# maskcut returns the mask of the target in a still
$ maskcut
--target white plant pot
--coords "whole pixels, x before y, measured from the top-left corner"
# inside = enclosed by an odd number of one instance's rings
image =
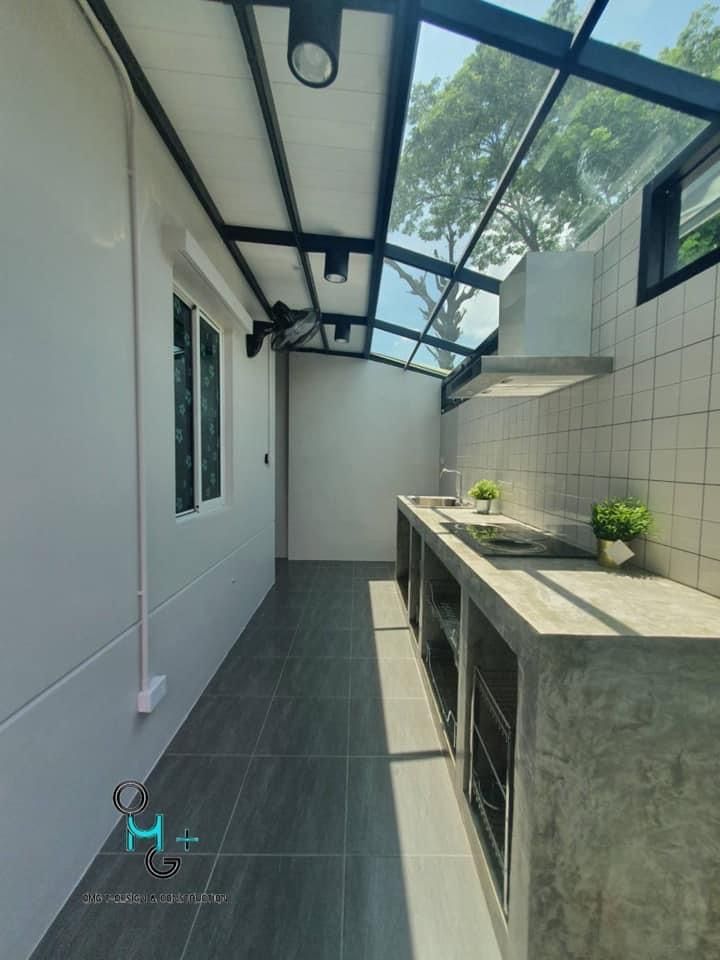
[[[475,509],[477,513],[484,514],[489,514],[491,510],[492,502],[494,502],[490,499],[477,499],[475,502]]]

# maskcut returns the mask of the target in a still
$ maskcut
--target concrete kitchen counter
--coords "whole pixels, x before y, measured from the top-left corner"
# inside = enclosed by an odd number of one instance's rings
[[[720,601],[688,587],[634,570],[606,571],[592,559],[481,556],[442,524],[453,523],[516,523],[502,516],[480,516],[468,508],[419,507],[399,496],[398,513],[421,540],[419,657],[423,648],[424,569],[440,563],[459,584],[462,596],[459,659],[457,750],[454,771],[456,790],[470,831],[472,823],[467,811],[470,685],[480,633],[496,631],[518,658],[518,698],[514,772],[512,848],[507,926],[496,898],[494,905],[496,932],[506,960],[677,960],[678,956],[708,958],[720,955],[720,818],[716,808],[720,777]],[[495,892],[485,876],[490,901]]]

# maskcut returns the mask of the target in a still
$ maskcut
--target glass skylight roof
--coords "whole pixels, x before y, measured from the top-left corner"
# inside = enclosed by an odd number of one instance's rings
[[[508,163],[553,74],[549,68],[424,23],[421,28],[405,134],[391,212],[389,242],[453,263],[463,252],[499,177]]]
[[[523,164],[475,248],[471,260],[474,266],[504,279],[524,252],[573,248],[592,233],[620,205],[664,167],[704,126],[705,122],[574,77],[568,81]]]
[[[386,257],[383,267],[376,317],[382,321],[418,331],[422,330],[439,295],[438,285],[447,282],[432,274],[403,264],[398,264]]]
[[[430,335],[468,347],[475,348],[498,326],[499,300],[497,296],[462,284],[454,284],[445,303],[428,331]]]
[[[629,3],[625,0],[610,0],[593,34],[594,39],[620,46],[629,47],[647,57],[697,74],[720,79],[720,67],[718,63],[718,49],[720,45],[720,7],[702,0],[647,0]]]
[[[391,212],[388,242],[455,265],[465,253],[468,243],[548,87],[552,69],[429,24],[421,24],[411,96]],[[570,76],[466,262],[467,267],[502,281],[525,252],[573,248],[587,238],[630,196],[648,182],[709,122],[620,91],[574,76]],[[386,331],[375,331],[371,351],[437,370],[453,370],[459,358],[448,344],[475,349],[498,327],[498,296],[422,269],[385,259],[377,313],[377,321],[423,333],[421,343]],[[720,8],[695,0],[688,5],[671,0],[611,1],[594,30],[593,38],[704,76],[720,79]],[[572,36],[585,14],[585,4],[559,0],[507,0],[497,6],[548,22]],[[426,342],[431,336],[445,341],[446,347]],[[447,297],[440,308],[436,307],[444,291]]]
[[[373,331],[371,347],[372,354],[375,355],[406,362],[416,342],[410,339],[376,328]]]

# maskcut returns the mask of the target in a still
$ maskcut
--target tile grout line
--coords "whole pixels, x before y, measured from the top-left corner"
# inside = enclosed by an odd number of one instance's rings
[[[345,793],[344,826],[342,859],[340,931],[339,950],[339,960],[343,960],[344,954],[346,900],[347,843],[348,833],[350,762],[350,735],[352,692],[352,666],[348,672],[348,696],[347,703]],[[354,624],[355,590],[353,589],[351,595],[350,626],[350,664],[352,664]]]
[[[207,893],[218,865],[225,841],[240,800],[254,758],[272,708],[289,656],[296,639],[302,618],[302,614],[293,632],[293,636],[268,704],[264,719],[257,736],[253,750],[242,778],[241,783],[222,836],[204,888],[203,893]],[[202,907],[202,902],[197,907],[187,934],[182,951],[178,960],[184,960]],[[317,574],[315,570],[311,582]]]

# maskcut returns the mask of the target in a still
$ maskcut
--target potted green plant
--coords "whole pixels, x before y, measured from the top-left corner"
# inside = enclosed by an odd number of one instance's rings
[[[468,492],[468,496],[476,501],[476,512],[486,514],[490,512],[492,501],[497,500],[500,495],[500,490],[498,484],[491,480],[483,479],[478,481],[472,486]]]
[[[648,507],[640,500],[634,497],[610,498],[595,503],[592,508],[591,526],[597,539],[597,554],[600,565],[609,568],[617,568],[634,554],[626,545],[634,539],[648,532],[653,524],[653,517]],[[625,544],[624,548],[618,544]]]

